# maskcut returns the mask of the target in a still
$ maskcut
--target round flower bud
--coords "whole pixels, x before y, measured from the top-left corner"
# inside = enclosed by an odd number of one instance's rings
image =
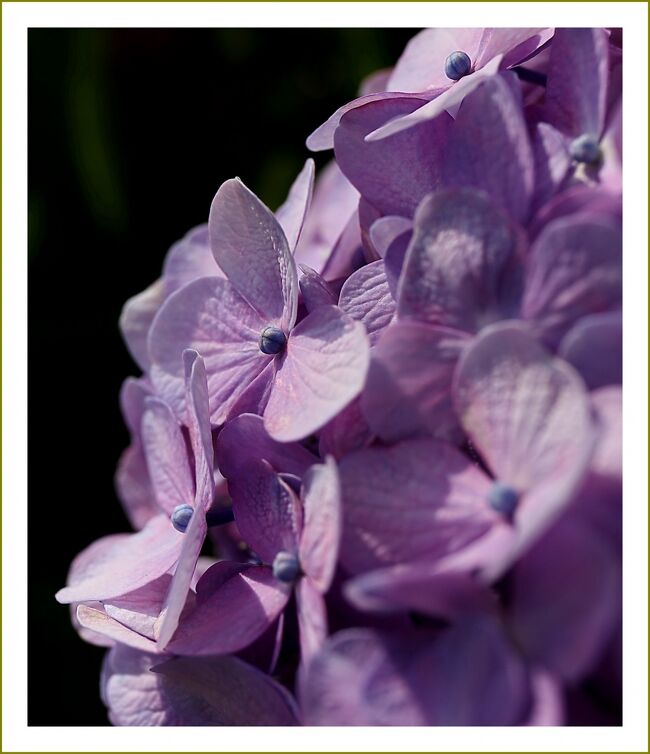
[[[577,162],[592,165],[598,164],[602,158],[602,154],[598,140],[593,134],[583,134],[572,141],[569,147],[569,151],[572,158]]]
[[[193,507],[187,504],[182,504],[175,507],[171,515],[171,521],[174,528],[183,534],[186,530],[192,517],[194,511]]]
[[[519,493],[513,488],[506,484],[497,481],[492,486],[488,494],[488,501],[493,509],[507,518],[510,518],[515,512],[519,499]]]
[[[276,355],[282,352],[286,346],[287,338],[284,332],[280,329],[272,326],[267,326],[262,332],[260,337],[259,346],[262,353],[269,355]]]
[[[471,59],[464,51],[454,51],[446,58],[444,66],[445,75],[450,79],[457,81],[471,72]]]
[[[273,575],[280,581],[286,583],[290,583],[294,582],[300,573],[300,564],[296,555],[285,551],[280,551],[276,556],[273,562]]]

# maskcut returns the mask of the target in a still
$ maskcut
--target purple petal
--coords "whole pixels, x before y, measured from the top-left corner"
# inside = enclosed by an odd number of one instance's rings
[[[323,268],[322,273],[324,279],[332,282],[348,276],[361,264],[364,257],[358,209],[355,209],[337,240]]]
[[[168,405],[156,397],[147,397],[146,408],[142,420],[142,440],[150,479],[157,504],[170,516],[176,506],[183,504],[192,504],[195,496],[194,482],[189,463],[188,452],[179,424]]]
[[[278,581],[273,575],[271,568],[264,566],[248,566],[221,562],[209,568],[197,584],[197,607],[179,626],[167,649],[174,654],[195,655],[229,654],[243,649],[264,633],[283,610],[290,596],[290,587]]]
[[[296,248],[311,201],[313,189],[315,168],[314,161],[309,158],[292,185],[286,200],[275,212],[275,216],[285,234],[290,251],[293,252]]]
[[[607,312],[584,317],[579,320],[563,339],[558,349],[558,355],[574,366],[584,379],[589,389],[593,390],[606,385],[622,385],[622,319],[621,312]]]
[[[369,344],[362,326],[343,313],[338,307],[323,306],[308,315],[292,332],[289,338],[285,357],[278,369],[271,395],[264,416],[264,425],[271,437],[286,442],[303,438],[324,425],[362,390],[369,362]]]
[[[322,151],[334,148],[335,133],[344,115],[349,112],[370,103],[408,98],[421,99],[427,95],[396,92],[377,92],[361,96],[339,108],[307,138],[306,145],[310,151]]]
[[[283,230],[271,211],[238,179],[232,179],[222,183],[211,205],[209,223],[211,248],[218,264],[237,291],[268,325],[280,326],[288,331],[296,321],[298,286],[296,267]]]
[[[147,371],[150,365],[147,347],[147,339],[152,322],[164,299],[164,285],[163,280],[159,279],[142,292],[131,298],[125,303],[120,316],[119,325],[122,336],[133,359],[143,371]]]
[[[607,34],[603,29],[592,28],[574,29],[556,29],[550,51],[545,103],[546,109],[546,120],[567,135],[576,137],[586,133],[600,138],[603,129],[606,103],[609,60]]]
[[[237,475],[229,478],[229,491],[232,498],[235,520],[242,537],[254,552],[267,564],[272,564],[276,555],[281,551],[297,554],[299,537],[303,527],[301,505],[296,495],[278,476],[268,462],[252,459],[242,466]]]
[[[102,538],[91,545],[78,557],[82,562],[75,571],[73,580],[55,595],[57,600],[63,603],[105,599],[130,592],[159,577],[170,569],[178,559],[184,536],[175,530],[165,514],[152,518],[140,532],[129,535],[114,535]]]
[[[146,379],[142,378],[138,379],[130,377],[124,381],[120,390],[119,400],[122,413],[126,424],[132,437],[139,437],[142,418],[145,408],[145,399],[152,394],[152,390]]]
[[[331,455],[338,460],[349,452],[369,445],[373,438],[367,422],[361,410],[361,400],[358,396],[340,412],[327,424],[323,428],[320,433],[319,452],[321,456]]]
[[[130,593],[107,600],[104,604],[104,609],[107,615],[132,631],[155,642],[155,623],[159,615],[172,579],[171,575],[167,573]]]
[[[317,273],[313,269],[303,264],[299,264],[299,287],[302,300],[308,312],[310,312],[320,306],[327,305],[335,305],[337,302],[334,292],[329,284]]]
[[[554,220],[587,210],[593,216],[599,216],[612,222],[621,221],[621,198],[602,188],[576,184],[556,196],[540,209],[529,225],[529,237],[534,239]]]
[[[417,434],[429,434],[452,441],[462,440],[462,434],[451,402],[451,381],[458,357],[471,338],[460,331],[426,325],[416,322],[398,321],[384,331],[373,349],[367,381],[361,400],[362,409],[371,430],[386,442],[393,442]]]
[[[443,117],[445,112],[455,112],[466,97],[495,75],[498,71],[501,63],[502,56],[498,55],[482,68],[461,79],[434,98],[429,102],[407,114],[398,114],[390,121],[372,131],[366,133],[366,142],[376,142],[405,131]]]
[[[302,707],[307,725],[514,725],[522,722],[529,706],[531,697],[530,681],[522,661],[510,646],[496,622],[486,619],[461,622],[435,636],[417,635],[394,636],[365,629],[354,629],[341,632],[329,639],[322,652],[315,657],[307,669],[301,691]]]
[[[339,307],[347,314],[355,320],[362,323],[369,337],[371,346],[375,344],[384,328],[389,324],[395,313],[395,301],[390,291],[386,277],[383,260],[378,260],[361,268],[355,272],[347,279],[342,288],[339,297]]]
[[[296,587],[296,601],[300,640],[301,660],[303,666],[308,664],[317,652],[322,648],[328,633],[327,622],[327,616],[325,602],[320,590],[315,587],[309,578],[301,578]]]
[[[410,564],[406,563],[387,568],[369,572],[356,577],[345,584],[344,591],[346,598],[360,610],[383,613],[399,611],[416,611],[423,614],[453,620],[466,613],[494,611],[497,604],[494,595],[467,573],[459,572],[441,572],[437,564],[432,565],[424,563]]]
[[[533,149],[535,165],[535,193],[533,203],[535,208],[539,207],[554,196],[559,189],[567,175],[571,166],[571,158],[565,138],[561,133],[552,126],[546,123],[541,122],[536,125],[533,141]]]
[[[518,293],[508,266],[513,266],[517,238],[507,219],[484,194],[471,190],[453,190],[432,194],[423,200],[415,215],[413,236],[407,252],[398,286],[397,303],[398,316],[473,332],[492,321],[512,315]]]
[[[183,359],[185,368],[187,421],[195,464],[196,493],[195,508],[201,512],[207,510],[213,501],[215,490],[213,467],[214,455],[210,419],[208,387],[204,360],[196,351],[188,350],[183,353]]]
[[[454,83],[445,75],[445,62],[450,53],[463,50],[475,64],[483,29],[437,28],[435,29],[425,29],[417,34],[410,40],[396,65],[387,87],[393,91],[420,92],[436,89],[446,89]]]
[[[262,417],[244,414],[227,423],[219,435],[217,442],[217,460],[222,474],[229,480],[241,476],[244,467],[250,459],[267,460],[277,472],[286,472],[301,477],[305,472],[317,459],[308,451],[297,443],[280,443],[272,439],[265,430]]]
[[[451,131],[444,157],[443,173],[445,184],[450,187],[470,187],[484,190],[494,203],[514,219],[522,223],[527,221],[534,189],[534,161],[521,106],[511,88],[513,74],[507,72],[490,78],[464,100]]]
[[[336,567],[341,531],[341,494],[339,478],[336,464],[332,458],[327,458],[325,464],[318,464],[311,467],[303,479],[302,497],[304,508],[304,522],[302,534],[300,538],[299,556],[302,569],[314,587],[322,593],[326,593],[330,587]]]
[[[491,28],[484,30],[481,40],[476,62],[476,67],[481,67],[498,54],[502,54],[504,58],[504,65],[510,66],[516,64],[529,56],[552,36],[554,30],[539,28]]]
[[[413,439],[388,447],[375,447],[352,453],[341,460],[339,468],[343,501],[344,520],[341,557],[344,568],[353,573],[403,562],[422,560],[432,562],[467,545],[487,531],[497,519],[486,502],[490,483],[489,478],[453,446],[439,441],[427,439]]]
[[[560,683],[552,674],[536,669],[532,674],[531,681],[533,698],[530,712],[525,723],[528,726],[557,726],[565,724],[563,689]]]
[[[453,388],[457,413],[466,432],[498,481],[514,489],[522,498],[515,512],[513,531],[518,541],[511,552],[504,552],[502,564],[493,566],[496,574],[527,544],[544,530],[569,502],[586,469],[593,449],[594,429],[584,386],[575,372],[563,360],[552,358],[530,335],[520,323],[503,323],[485,329],[463,353],[458,365]]]
[[[591,671],[614,633],[621,613],[621,572],[615,553],[605,540],[591,527],[585,524],[576,516],[569,515],[560,520],[515,566],[512,585],[511,623],[519,644],[530,658],[569,682],[577,681]]]
[[[554,348],[577,320],[586,315],[620,308],[622,289],[621,233],[616,224],[586,213],[581,215],[559,219],[546,227],[530,250],[522,309],[523,318],[534,322],[536,330],[544,341]]]
[[[151,377],[157,392],[173,409],[177,416],[185,416],[185,386],[182,353],[187,347],[196,350],[205,360],[210,400],[211,422],[216,425],[224,422],[230,408],[244,390],[271,360],[259,350],[260,335],[267,323],[239,295],[227,281],[217,278],[203,278],[189,284],[169,298],[161,309],[152,327],[149,340],[149,346],[152,362]]]
[[[335,134],[335,152],[337,161],[342,171],[367,201],[383,214],[394,214],[411,217],[422,197],[439,186],[441,182],[441,161],[452,121],[449,115],[444,115],[434,123],[428,123],[412,129],[379,144],[365,142],[365,137],[377,127],[398,116],[410,113],[425,102],[412,98],[398,98],[367,104],[346,114]],[[427,154],[427,160],[422,159],[423,154]]]
[[[223,657],[195,660],[188,658],[176,658],[160,664],[160,657],[123,647],[117,647],[106,656],[102,674],[102,697],[108,708],[111,724],[118,726],[210,726],[233,725],[294,725],[298,722],[295,704],[284,688],[251,666],[234,657]]]

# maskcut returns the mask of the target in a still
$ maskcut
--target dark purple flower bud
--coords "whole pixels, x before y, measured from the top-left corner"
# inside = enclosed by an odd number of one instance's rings
[[[471,59],[464,51],[454,51],[446,58],[444,68],[446,76],[456,82],[471,72]]]
[[[259,346],[262,353],[269,355],[275,355],[281,353],[286,346],[287,338],[285,334],[280,328],[269,326],[262,331],[260,338]]]
[[[493,509],[507,518],[511,518],[516,509],[519,499],[519,493],[513,488],[506,484],[497,481],[492,486],[488,494],[488,501]]]
[[[192,506],[188,504],[182,504],[175,507],[171,515],[171,521],[174,528],[180,532],[184,533],[186,530],[192,517],[194,510]]]
[[[598,164],[602,158],[602,154],[598,140],[593,134],[583,134],[571,142],[569,149],[572,158],[578,162],[593,165]]]
[[[300,564],[297,556],[291,553],[284,551],[280,551],[275,557],[273,564],[273,574],[278,580],[284,583],[290,583],[294,582],[300,573]]]

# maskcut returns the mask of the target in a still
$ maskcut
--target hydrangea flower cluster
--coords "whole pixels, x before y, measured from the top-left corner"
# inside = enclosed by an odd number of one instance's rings
[[[125,381],[120,402],[132,438],[117,467],[117,490],[135,533],[106,536],[79,554],[57,599],[72,606],[73,622],[84,640],[107,647],[100,690],[114,725],[507,725],[612,724],[621,712],[621,41],[616,29],[426,29],[412,39],[394,68],[367,79],[358,98],[342,107],[306,140],[312,150],[334,149],[334,159],[314,183],[314,162],[309,159],[275,214],[239,178],[226,181],[215,194],[208,221],[170,248],[159,281],[126,303],[120,324],[127,346],[144,374]]]

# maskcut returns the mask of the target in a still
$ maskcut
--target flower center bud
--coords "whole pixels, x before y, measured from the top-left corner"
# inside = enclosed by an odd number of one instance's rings
[[[515,489],[508,485],[500,482],[495,482],[492,486],[488,494],[488,501],[491,507],[506,518],[511,518],[515,511],[519,500],[519,494]]]
[[[275,578],[284,583],[293,583],[300,574],[300,564],[296,555],[285,551],[280,551],[274,559],[272,567]]]
[[[193,507],[187,504],[182,504],[175,507],[171,515],[171,521],[174,528],[183,534],[186,530],[194,512]]]
[[[602,160],[602,152],[597,138],[591,134],[583,134],[572,141],[569,147],[569,151],[572,158],[579,163],[584,163],[590,165],[597,165]]]
[[[285,334],[280,328],[269,326],[262,331],[260,338],[259,347],[262,353],[269,355],[276,355],[282,352],[286,346],[287,338]]]
[[[450,79],[457,81],[467,75],[471,72],[471,59],[464,51],[454,51],[446,58],[444,66],[445,75]]]

